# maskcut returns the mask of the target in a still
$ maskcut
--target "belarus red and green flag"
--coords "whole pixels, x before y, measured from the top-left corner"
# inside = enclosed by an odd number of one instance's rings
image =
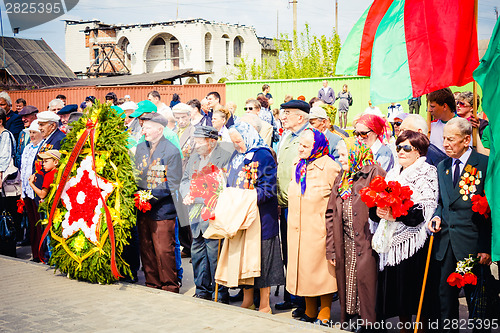
[[[474,14],[474,0],[375,0],[364,13],[352,29],[342,47],[336,67],[336,74],[370,76],[370,96],[373,104],[398,101],[422,95],[449,86],[461,86],[472,81],[472,72],[479,65],[476,26]]]
[[[490,145],[490,153],[488,163],[488,168],[485,183],[485,192],[491,209],[492,229],[492,261],[500,261],[500,159],[500,84],[500,20],[498,20],[495,27],[486,52],[479,67],[474,72],[474,77],[482,89],[483,95],[482,103],[484,112],[487,114],[490,128],[484,130],[491,130]]]

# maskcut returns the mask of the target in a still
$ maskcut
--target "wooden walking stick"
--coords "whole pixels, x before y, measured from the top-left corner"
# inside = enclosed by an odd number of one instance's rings
[[[215,292],[214,301],[217,302],[218,300],[218,288],[219,286],[217,282],[216,281],[215,288]],[[219,239],[218,242],[218,246],[217,263],[218,263],[220,253],[221,243],[221,239]],[[215,281],[215,276],[214,279]]]
[[[418,323],[420,323],[421,312],[423,303],[424,296],[426,285],[429,267],[432,249],[434,237],[434,233],[430,236],[429,245],[429,246],[425,269],[420,299],[418,309],[415,326],[414,331],[414,333],[417,333],[419,327]],[[434,225],[435,225],[433,222],[433,228],[435,228]]]

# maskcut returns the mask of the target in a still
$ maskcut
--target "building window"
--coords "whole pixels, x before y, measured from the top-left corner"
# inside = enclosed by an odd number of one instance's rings
[[[230,41],[226,40],[226,65],[227,65],[231,64],[229,62],[229,55],[230,45]]]
[[[94,49],[94,55],[95,63],[98,64],[99,64],[99,49]]]
[[[242,52],[242,48],[243,44],[241,39],[238,37],[237,36],[234,40],[233,45],[234,57],[237,58],[241,58]]]

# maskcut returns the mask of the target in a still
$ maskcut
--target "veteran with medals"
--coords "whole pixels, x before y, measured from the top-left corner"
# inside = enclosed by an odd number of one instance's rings
[[[459,318],[459,304],[458,297],[460,289],[447,283],[447,279],[451,273],[455,271],[458,262],[467,258],[471,255],[478,258],[478,264],[471,270],[479,277],[487,278],[490,274],[491,254],[491,220],[472,210],[472,195],[484,195],[484,179],[487,169],[488,157],[480,154],[470,147],[472,128],[469,122],[465,119],[457,117],[449,121],[444,128],[444,148],[448,157],[438,165],[439,201],[433,218],[428,224],[428,229],[435,234],[434,257],[439,263],[441,272],[439,291],[441,324],[444,331],[456,331],[451,323]],[[474,302],[469,301],[476,286],[465,285],[464,289],[468,302],[469,314],[473,312]]]
[[[138,144],[136,152],[136,166],[139,172],[138,186],[139,190],[150,190],[153,197],[149,201],[151,209],[145,213],[139,212],[137,222],[139,233],[141,259],[145,274],[146,286],[178,293],[179,287],[174,253],[175,245],[175,219],[177,214],[174,203],[173,196],[178,189],[182,175],[182,162],[179,150],[163,136],[163,131],[168,122],[166,118],[156,113],[151,113],[140,118],[144,121],[142,132],[145,137],[145,141]]]

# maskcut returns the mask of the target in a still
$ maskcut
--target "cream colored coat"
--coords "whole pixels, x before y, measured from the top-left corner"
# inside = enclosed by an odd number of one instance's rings
[[[301,195],[300,186],[295,180],[295,169],[299,160],[295,161],[293,168],[293,177],[288,190],[288,260],[286,280],[286,288],[291,294],[301,296],[318,296],[332,293],[337,291],[337,284],[334,266],[329,263],[326,258],[326,236],[325,213],[335,179],[340,171],[339,165],[328,156],[323,156],[310,163],[307,167],[307,185],[304,195]]]
[[[257,191],[255,190],[226,187],[220,194],[214,211],[215,219],[210,221],[210,225],[202,236],[211,239],[220,239],[224,238],[224,242],[220,254],[215,274],[215,281],[219,284],[229,287],[236,287],[239,285],[254,285],[254,277],[259,277],[261,272],[261,228],[259,211],[257,205]]]

